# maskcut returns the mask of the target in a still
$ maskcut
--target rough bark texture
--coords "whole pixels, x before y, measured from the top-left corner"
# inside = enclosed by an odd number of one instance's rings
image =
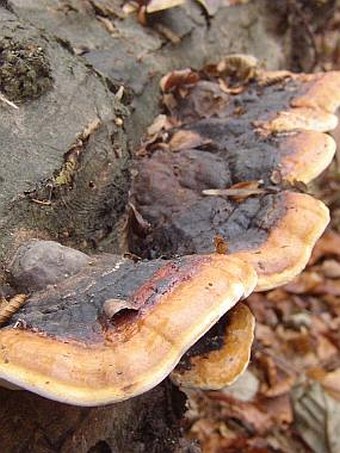
[[[208,22],[197,2],[189,2],[182,8],[176,8],[153,15],[147,28],[139,24],[134,15],[124,18],[119,1],[93,0],[16,0],[2,1],[0,9],[0,91],[19,106],[18,110],[0,102],[1,167],[0,172],[0,257],[3,269],[19,243],[32,238],[56,239],[63,243],[90,252],[95,249],[119,252],[119,229],[129,186],[129,161],[133,148],[157,112],[159,79],[166,71],[187,66],[199,67],[231,52],[248,52],[265,61],[270,69],[284,66],[284,26],[280,38],[270,26],[271,14],[264,2],[259,0],[235,7],[221,7]],[[106,452],[110,451],[149,452],[192,451],[194,445],[183,442],[178,422],[183,412],[183,401],[180,393],[166,382],[155,389],[141,396],[117,405],[92,409],[72,407],[46,400],[28,393],[0,389],[0,445],[3,452],[33,451],[38,452]],[[21,55],[24,64],[20,68],[11,66],[11,56],[15,53]],[[169,40],[169,29],[178,39]]]
[[[36,2],[12,1],[11,5],[19,17],[2,8],[0,43],[14,42],[22,53],[29,52],[31,47],[37,48],[49,71],[48,85],[44,93],[36,91],[22,99],[15,95],[14,87],[8,87],[18,69],[9,67],[6,83],[1,83],[1,90],[20,106],[18,110],[1,105],[2,162],[1,229],[1,257],[5,256],[13,241],[33,236],[56,239],[85,250],[97,246],[100,241],[109,251],[118,252],[117,222],[124,209],[128,187],[127,162],[130,154],[127,144],[135,144],[156,113],[158,102],[158,80],[170,69],[188,66],[198,67],[229,52],[247,51],[268,62],[270,67],[278,67],[283,58],[277,39],[266,31],[267,18],[262,2],[234,8],[223,8],[212,19],[209,26],[198,5],[189,3],[184,9],[176,8],[156,15],[149,28],[138,24],[134,15],[122,20],[120,7],[111,2],[68,2],[46,1]],[[173,31],[181,39],[177,45],[170,42],[158,31],[161,25]],[[126,89],[120,102],[114,94],[122,84]],[[34,81],[23,73],[21,86],[27,84],[34,85]],[[72,53],[82,53],[82,59]],[[10,50],[4,56],[10,56]],[[122,103],[128,104],[129,110]]]
[[[47,400],[32,393],[2,389],[0,395],[0,415],[1,429],[0,434],[1,448],[2,452],[32,452],[36,453],[59,452],[99,453],[114,452],[157,452],[184,451],[193,451],[195,444],[183,441],[179,447],[180,428],[175,421],[183,414],[184,404],[184,397],[173,392],[171,385],[167,383],[154,389],[146,394],[128,401],[109,406],[90,409],[86,408],[73,407]]]

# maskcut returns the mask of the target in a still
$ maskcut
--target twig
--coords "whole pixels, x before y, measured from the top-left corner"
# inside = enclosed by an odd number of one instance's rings
[[[11,107],[15,109],[19,109],[19,107],[13,102],[9,100],[1,93],[0,94],[0,102],[3,102]]]

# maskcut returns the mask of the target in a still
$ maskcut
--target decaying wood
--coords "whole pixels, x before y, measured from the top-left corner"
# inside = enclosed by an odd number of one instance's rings
[[[194,451],[195,443],[186,442],[182,440],[179,448],[178,440],[181,436],[181,431],[179,425],[176,421],[183,413],[185,400],[168,382],[145,394],[125,402],[109,406],[89,409],[70,406],[45,399],[29,392],[1,389],[0,396],[0,419],[1,427],[0,431],[1,449],[5,452],[33,451],[38,453],[47,452],[57,452],[70,453],[76,451],[80,453],[93,452],[137,452],[148,451],[152,452],[175,451]]]

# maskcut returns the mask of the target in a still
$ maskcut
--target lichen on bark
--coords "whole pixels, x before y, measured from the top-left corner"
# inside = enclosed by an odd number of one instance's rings
[[[23,102],[37,98],[52,88],[53,82],[49,61],[44,49],[33,41],[21,42],[17,42],[9,38],[5,37],[0,40],[0,92],[10,100],[16,103]]]

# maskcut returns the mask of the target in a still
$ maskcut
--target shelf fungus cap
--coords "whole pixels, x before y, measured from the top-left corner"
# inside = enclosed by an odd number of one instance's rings
[[[142,393],[157,385],[172,371],[184,353],[242,298],[252,292],[257,282],[257,276],[252,266],[236,257],[214,254],[202,256],[188,256],[169,261],[139,262],[135,263],[130,260],[121,260],[117,265],[101,269],[100,278],[93,284],[95,269],[90,277],[81,272],[60,286],[38,293],[26,302],[25,311],[17,313],[16,320],[0,330],[0,380],[34,392],[50,399],[81,406],[95,406],[122,401]],[[127,287],[130,281],[135,285],[139,281],[138,287],[125,296],[125,302],[120,302],[122,288]],[[55,319],[59,311],[54,307],[61,299],[63,303],[61,318]],[[94,309],[94,318],[84,321],[84,314]],[[83,287],[83,300],[79,300],[75,295]],[[110,306],[118,299],[117,311]],[[44,320],[42,314],[45,310],[48,319]],[[98,301],[92,296],[98,293]],[[57,329],[53,335],[50,329]],[[106,297],[99,300],[104,292]],[[46,306],[39,309],[40,303]]]
[[[297,180],[307,184],[321,174],[330,164],[336,152],[336,142],[330,135],[316,131],[300,131],[286,135],[280,144],[279,149],[282,153],[281,159],[277,167],[281,180],[290,182],[293,185]]]
[[[332,71],[334,72],[311,74],[291,74],[289,78],[295,86],[295,93],[291,98],[288,106],[283,110],[278,111],[273,118],[263,122],[259,120],[258,125],[273,132],[277,132],[298,129],[312,130],[326,132],[335,129],[338,123],[338,119],[336,112],[340,105],[340,71]],[[281,72],[286,75],[286,70]],[[275,77],[279,77],[277,72]],[[266,73],[263,72],[264,78]],[[270,81],[270,74],[268,76]]]
[[[295,97],[292,102],[292,106],[296,107],[313,108],[318,108],[333,113],[340,107],[340,71],[329,71],[329,72],[313,74],[295,74],[294,77],[302,82],[304,86],[303,92]]]
[[[336,149],[335,140],[327,133],[337,125],[338,119],[335,113],[340,104],[340,72],[313,74],[296,74],[286,71],[264,71],[256,67],[256,59],[234,54],[219,65],[199,72],[188,70],[172,73],[163,79],[164,103],[168,112],[168,123],[177,125],[160,133],[140,154],[130,192],[131,203],[150,228],[142,236],[131,222],[128,240],[131,251],[145,258],[191,254],[212,253],[214,236],[221,235],[228,246],[228,253],[235,254],[253,265],[259,277],[257,290],[268,290],[284,284],[297,275],[307,263],[313,247],[329,222],[329,214],[326,206],[304,193],[307,184],[319,175],[330,164]],[[241,69],[245,76],[237,80],[235,69]],[[167,102],[169,92],[174,103]]]
[[[248,307],[242,303],[238,303],[235,307],[222,318],[216,326],[215,326],[185,354],[178,365],[171,374],[170,377],[174,383],[183,387],[196,388],[208,390],[217,390],[230,385],[245,371],[250,359],[252,342],[254,337],[255,319]]]
[[[290,281],[300,273],[307,264],[315,244],[324,231],[329,222],[329,210],[322,202],[306,194],[291,192],[284,192],[283,203],[284,213],[277,222],[273,225],[265,242],[251,250],[238,252],[234,255],[253,265],[259,276],[258,283],[256,289],[258,291],[268,290],[284,284]]]

